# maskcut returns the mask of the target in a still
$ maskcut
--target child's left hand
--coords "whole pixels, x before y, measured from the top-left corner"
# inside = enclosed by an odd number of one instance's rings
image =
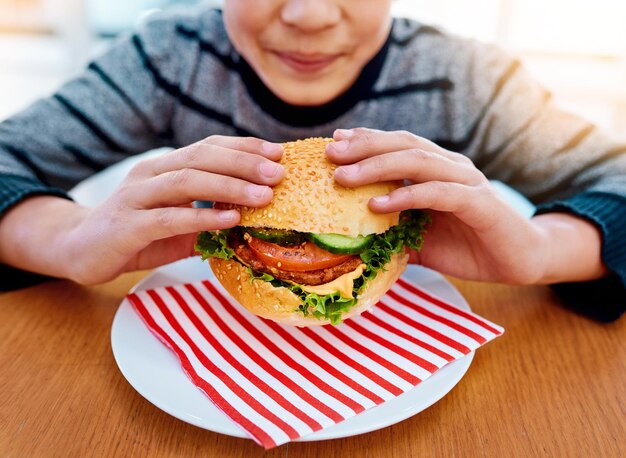
[[[371,199],[369,206],[372,211],[379,213],[395,212],[413,208],[428,210],[433,220],[426,235],[424,246],[417,259],[419,263],[447,274],[474,280],[527,284],[541,282],[547,264],[548,238],[540,226],[527,219],[503,200],[487,179],[467,157],[444,149],[425,139],[404,131],[388,132],[359,128],[351,130],[337,130],[334,135],[335,141],[327,146],[328,159],[342,166],[336,170],[335,179],[339,184],[350,187],[388,180],[407,180],[410,184],[387,195]]]

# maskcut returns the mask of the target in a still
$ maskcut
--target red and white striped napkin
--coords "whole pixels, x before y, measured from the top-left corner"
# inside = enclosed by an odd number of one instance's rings
[[[469,353],[502,333],[503,328],[446,302],[401,278],[373,309],[340,325],[305,328],[283,326],[250,314],[224,291],[217,282],[205,281],[132,293],[127,298],[152,332],[177,355],[186,374],[208,397],[212,402],[260,444],[268,449],[333,425],[408,391],[446,364]]]

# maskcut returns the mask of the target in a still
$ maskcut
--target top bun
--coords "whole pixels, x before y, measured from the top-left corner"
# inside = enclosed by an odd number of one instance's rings
[[[332,233],[353,236],[382,233],[399,223],[399,212],[387,214],[375,214],[368,209],[368,202],[370,198],[387,194],[401,186],[402,182],[382,182],[355,188],[348,188],[338,185],[334,179],[334,172],[337,166],[329,161],[326,155],[325,146],[334,140],[327,138],[311,138],[304,140],[284,143],[284,153],[280,162],[285,167],[285,176],[281,183],[273,188],[274,196],[270,204],[262,208],[253,208],[231,204],[219,204],[217,208],[238,209],[241,214],[240,226],[255,227],[265,227],[311,233]]]

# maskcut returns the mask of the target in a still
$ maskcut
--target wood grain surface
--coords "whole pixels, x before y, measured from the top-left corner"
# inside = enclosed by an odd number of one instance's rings
[[[508,456],[583,456],[626,457],[626,319],[605,326],[566,311],[547,287],[515,287],[453,281],[476,312],[505,327],[506,334],[479,350],[466,376],[447,396],[423,412],[398,424],[368,434],[330,441],[290,443],[267,452],[250,440],[233,438],[191,426],[159,410],[135,392],[118,370],[111,351],[110,334],[112,319],[124,295],[146,273],[133,273],[98,287],[85,287],[59,281],[0,296],[0,457],[66,456],[235,457],[319,457]]]

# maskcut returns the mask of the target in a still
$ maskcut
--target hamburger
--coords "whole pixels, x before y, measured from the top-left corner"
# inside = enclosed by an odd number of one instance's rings
[[[400,213],[376,214],[368,209],[369,198],[386,194],[401,186],[402,182],[382,182],[351,189],[340,186],[334,180],[335,165],[326,158],[325,147],[332,139],[312,138],[284,144],[284,153],[280,162],[285,167],[285,178],[274,189],[274,198],[268,206],[261,208],[216,203],[215,208],[236,209],[241,213],[240,225],[232,229],[199,233],[196,249],[210,265],[218,280],[232,296],[252,313],[281,323],[302,326],[337,324],[372,307],[405,270],[408,259],[405,247],[420,251],[428,218],[425,213],[415,210]]]

